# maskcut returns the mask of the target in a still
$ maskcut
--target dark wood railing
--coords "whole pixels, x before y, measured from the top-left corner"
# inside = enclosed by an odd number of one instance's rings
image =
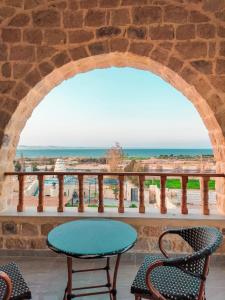
[[[144,190],[144,182],[146,177],[160,177],[160,214],[167,214],[166,197],[166,182],[168,177],[172,177],[181,178],[181,187],[182,191],[181,204],[181,214],[188,214],[187,199],[187,185],[189,177],[193,178],[193,177],[201,179],[200,180],[202,212],[205,216],[210,214],[209,205],[209,189],[208,185],[210,178],[224,178],[225,174],[211,173],[182,173],[148,172],[7,172],[4,176],[18,176],[19,187],[17,211],[20,212],[24,211],[25,207],[24,200],[24,194],[25,176],[37,176],[39,189],[37,211],[39,212],[43,212],[45,203],[44,194],[44,182],[45,176],[57,176],[58,178],[59,189],[58,198],[58,212],[64,212],[64,176],[77,176],[79,189],[78,196],[79,200],[78,205],[78,212],[84,212],[85,208],[84,201],[84,177],[94,176],[98,178],[98,189],[99,193],[98,200],[98,213],[104,213],[104,191],[103,193],[104,177],[118,177],[119,193],[118,212],[123,214],[125,210],[124,205],[124,187],[125,177],[137,176],[139,180],[139,213],[145,213]]]

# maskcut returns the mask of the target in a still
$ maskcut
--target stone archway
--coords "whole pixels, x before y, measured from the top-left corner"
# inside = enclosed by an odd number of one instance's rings
[[[4,178],[3,173],[11,169],[19,136],[27,120],[36,106],[51,89],[64,80],[78,73],[88,71],[95,68],[104,68],[112,66],[122,67],[127,66],[148,70],[160,76],[182,92],[196,107],[208,130],[217,163],[217,170],[222,173],[225,168],[225,123],[224,119],[225,105],[225,2],[215,0],[194,0],[181,3],[175,0],[159,1],[137,0],[53,0],[4,0],[0,7],[1,29],[0,56],[1,77],[0,84],[0,143],[1,183],[0,188],[3,207],[6,202],[7,196],[7,183]],[[224,182],[220,181],[218,185],[218,205],[225,212],[224,200],[225,196]]]

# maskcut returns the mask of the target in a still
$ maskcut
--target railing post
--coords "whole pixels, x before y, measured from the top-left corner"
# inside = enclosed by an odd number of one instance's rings
[[[167,213],[166,200],[166,189],[165,191],[166,185],[166,181],[167,177],[165,175],[161,175],[160,182],[160,210],[161,214],[165,214]]]
[[[40,175],[42,174],[38,175],[39,187],[39,195],[38,204],[37,211],[39,212],[43,212],[43,208],[44,196],[44,175]]]
[[[209,194],[208,196],[209,189],[208,187],[209,177],[204,177],[204,175],[201,179],[200,183],[201,189],[201,199],[203,210],[203,214],[205,215],[209,215],[210,211],[209,213]]]
[[[99,196],[98,211],[99,213],[103,213],[104,211],[103,195],[103,175],[98,175],[98,182]]]
[[[19,187],[19,201],[17,207],[17,212],[23,212],[24,208],[24,175],[18,175]]]
[[[124,213],[124,175],[119,175],[119,203],[118,212],[120,213]]]
[[[58,212],[63,212],[64,210],[64,176],[62,175],[58,175],[59,190],[58,197],[59,199]]]
[[[144,186],[145,176],[141,175],[139,177],[139,213],[145,213],[145,209],[144,196]]]
[[[188,214],[187,201],[187,190],[188,176],[182,176],[182,197],[181,202],[182,200],[181,205],[181,213],[184,214]]]
[[[78,212],[84,212],[84,200],[83,185],[83,175],[81,174],[78,175],[79,189],[79,197]]]

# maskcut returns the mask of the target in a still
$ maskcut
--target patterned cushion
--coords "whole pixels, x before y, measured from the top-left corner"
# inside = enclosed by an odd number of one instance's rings
[[[2,266],[0,266],[0,271],[6,272],[12,281],[13,287],[12,295],[10,299],[11,300],[18,300],[31,299],[31,293],[19,270],[16,264],[14,263],[9,263],[9,264]],[[2,300],[5,293],[6,287],[6,283],[2,280],[0,280],[0,300]]]
[[[167,267],[158,267],[152,271],[150,279],[153,285],[166,299],[171,300],[196,300],[198,295],[200,284],[200,279],[194,277],[186,273],[175,267]],[[151,296],[151,295],[146,285],[146,281],[145,279],[148,266],[157,260],[162,259],[162,256],[149,256],[151,255],[145,257],[145,259],[140,268],[137,274],[131,287],[131,293],[136,294],[134,293]]]

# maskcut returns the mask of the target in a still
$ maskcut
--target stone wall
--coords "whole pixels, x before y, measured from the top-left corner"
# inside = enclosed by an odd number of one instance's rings
[[[127,66],[139,68],[151,71],[162,77],[179,90],[192,101],[202,118],[209,132],[219,172],[225,172],[225,120],[224,116],[225,110],[225,2],[221,0],[44,0],[1,0],[0,5],[0,144],[0,193],[1,197],[0,208],[7,206],[8,194],[7,183],[3,176],[4,172],[12,170],[12,163],[20,134],[33,110],[48,92],[58,84],[80,72],[88,71],[94,68],[116,66]],[[219,207],[225,212],[225,189],[224,180],[220,180],[217,191]]]
[[[46,238],[49,231],[56,226],[65,222],[77,219],[76,217],[45,217],[0,217],[0,231],[1,229],[0,246],[1,250],[8,250],[7,253],[11,251],[15,253],[22,250],[24,255],[26,255],[26,251],[35,250],[34,254],[47,249],[46,242]],[[205,225],[217,227],[225,234],[225,220],[220,221],[216,220],[204,219],[200,220],[180,219],[170,219],[154,218],[150,219],[144,218],[129,218],[123,217],[121,218],[112,218],[118,220],[123,221],[135,227],[138,233],[138,241],[135,247],[130,251],[137,253],[154,253],[159,252],[158,243],[158,238],[162,232],[169,228],[173,228],[189,226],[203,226]],[[182,241],[179,237],[171,236],[166,236],[164,245],[168,252],[175,253],[187,252],[190,250],[186,243]],[[217,254],[225,255],[225,242],[217,252]]]

